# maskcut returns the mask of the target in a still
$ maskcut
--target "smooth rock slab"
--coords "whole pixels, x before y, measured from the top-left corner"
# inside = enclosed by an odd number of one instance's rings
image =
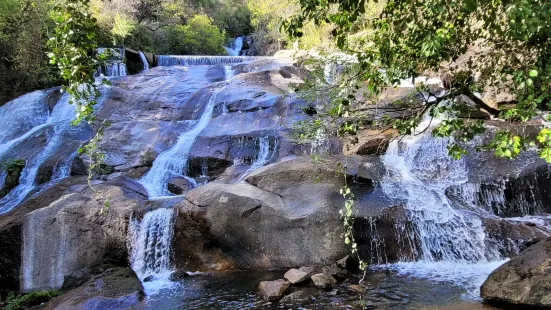
[[[550,307],[551,305],[551,237],[547,239],[529,247],[522,253],[492,272],[481,288],[481,297],[487,300],[492,300],[524,305]]]
[[[321,274],[316,274],[311,277],[316,287],[321,288],[329,288],[333,287],[337,283],[336,279],[332,276],[324,273],[319,273]]]
[[[285,273],[284,276],[291,284],[295,284],[300,283],[306,281],[310,278],[310,274],[306,272],[301,271],[298,269],[291,269]]]
[[[54,299],[43,309],[48,310],[70,310],[80,309],[84,310],[121,309],[128,309],[132,307],[138,307],[144,297],[143,287],[133,270],[126,268],[113,268],[93,278],[80,287],[70,291],[65,294]]]
[[[264,300],[269,301],[275,301],[280,299],[289,287],[291,283],[282,279],[272,281],[264,281],[260,282],[259,287],[260,292]]]

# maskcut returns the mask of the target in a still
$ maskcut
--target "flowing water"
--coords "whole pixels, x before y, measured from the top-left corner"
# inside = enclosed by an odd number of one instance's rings
[[[203,129],[205,129],[211,120],[218,93],[224,88],[217,86],[212,92],[208,94],[208,101],[204,108],[204,110],[194,127],[180,135],[175,145],[162,153],[157,157],[148,173],[141,178],[140,182],[148,192],[150,197],[154,197],[169,196],[170,194],[167,189],[167,184],[172,177],[184,177],[188,160],[188,156],[195,141]]]
[[[383,267],[396,270],[401,274],[417,276],[438,281],[447,281],[468,287],[467,298],[478,298],[478,289],[489,273],[505,262],[500,256],[497,249],[485,243],[486,236],[479,214],[484,215],[484,210],[475,215],[469,210],[460,208],[451,201],[446,194],[447,188],[464,186],[468,180],[468,172],[465,159],[455,160],[447,155],[448,140],[433,138],[430,133],[392,141],[383,160],[387,173],[380,185],[383,191],[388,197],[403,202],[407,212],[408,222],[412,223],[414,232],[408,235],[411,240],[410,244],[418,244],[418,262],[404,262]]]
[[[130,257],[131,266],[141,280],[151,275],[164,273],[170,271],[170,245],[172,238],[173,232],[171,228],[173,224],[174,211],[170,208],[160,208],[146,213],[140,221],[133,219],[130,224],[129,229],[129,238],[131,241],[132,249]]]
[[[261,59],[269,58],[270,57],[254,56],[189,56],[167,55],[158,55],[158,66],[186,66],[209,65],[216,65],[233,64],[256,60]]]
[[[237,37],[236,39],[231,42],[229,46],[224,47],[227,52],[228,55],[231,56],[239,56],[241,52],[243,45],[243,37]]]
[[[29,138],[40,135],[46,135],[46,141],[44,145],[41,149],[37,149],[35,154],[29,154],[25,155],[26,166],[22,170],[18,185],[14,188],[4,197],[0,201],[0,214],[8,212],[24,200],[31,191],[36,188],[36,180],[39,170],[45,162],[47,160],[56,154],[62,154],[64,150],[68,147],[66,136],[82,130],[88,125],[83,124],[76,126],[72,126],[71,123],[75,116],[75,107],[69,103],[69,95],[65,93],[54,107],[51,113],[44,118],[44,112],[38,109],[38,115],[34,114],[29,114],[30,118],[35,117],[44,122],[39,124],[28,122],[17,118],[14,120],[19,125],[9,126],[5,126],[19,131],[22,128],[27,129],[32,125],[36,125],[25,133],[0,145],[0,159],[7,160],[20,159],[22,158],[10,158],[18,155],[11,152],[22,144]],[[61,157],[60,160],[53,169],[52,179],[58,180],[69,176],[72,160],[76,155],[76,147],[71,153],[71,155],[65,158]],[[36,102],[45,106],[44,101],[47,94],[44,92],[36,92],[31,96],[24,96],[14,101],[29,100],[25,106],[35,107]],[[107,87],[101,87],[102,96],[98,100],[98,108],[107,94]],[[33,108],[29,113],[36,113],[37,109]]]
[[[146,57],[144,53],[140,51],[139,54],[141,60],[143,65],[143,71],[148,71],[149,69],[149,64]]]
[[[266,165],[273,156],[273,153],[270,152],[270,140],[269,136],[267,136],[258,138],[259,150],[256,158],[251,165],[240,177],[237,182],[244,180],[251,172]],[[277,144],[272,148],[274,153],[277,149]]]

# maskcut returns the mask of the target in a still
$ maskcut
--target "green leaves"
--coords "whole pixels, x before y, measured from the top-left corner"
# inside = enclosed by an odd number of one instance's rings
[[[99,28],[88,12],[89,0],[61,0],[55,2],[50,12],[52,18],[55,22],[55,27],[53,33],[48,42],[50,50],[47,54],[51,64],[57,65],[61,76],[66,82],[62,89],[71,95],[70,103],[76,105],[77,117],[73,123],[77,124],[84,120],[91,123],[95,118],[94,111],[98,90],[94,76],[95,71],[101,66],[102,62],[99,56],[89,56],[95,53],[97,46],[96,38]]]

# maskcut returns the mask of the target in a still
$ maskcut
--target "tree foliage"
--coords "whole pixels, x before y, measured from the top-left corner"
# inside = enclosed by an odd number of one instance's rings
[[[389,124],[404,134],[412,133],[424,115],[444,119],[433,131],[433,135],[443,137],[454,136],[456,142],[448,146],[451,155],[458,157],[466,152],[461,143],[483,133],[486,129],[481,122],[463,119],[459,114],[460,105],[456,100],[460,95],[465,96],[477,106],[503,122],[504,128],[495,134],[492,141],[479,148],[493,150],[496,156],[512,158],[530,146],[537,146],[542,158],[551,163],[551,137],[548,129],[542,128],[537,136],[523,135],[508,129],[507,124],[525,124],[550,109],[549,90],[551,83],[551,44],[549,40],[551,33],[551,2],[535,0],[495,0],[491,1],[469,0],[452,1],[438,0],[417,1],[413,0],[391,0],[384,3],[349,0],[300,0],[301,13],[288,20],[284,25],[291,36],[301,37],[305,24],[312,21],[317,24],[328,23],[334,26],[332,33],[338,48],[354,59],[342,68],[343,76],[334,86],[337,90],[331,103],[330,114],[353,133],[354,126],[360,126],[366,110],[363,105],[376,100],[378,94],[405,79],[419,82],[421,76],[438,73],[446,76],[446,91],[433,92],[423,83],[417,84],[425,100],[416,105],[408,101],[404,108],[414,112],[406,119],[394,119]],[[487,97],[489,91],[511,94],[507,100],[500,101],[498,97]],[[358,95],[358,91],[365,91],[366,95]]]
[[[0,105],[26,92],[37,89],[52,87],[59,81],[54,67],[49,65],[48,59],[45,54],[47,37],[47,32],[52,23],[48,16],[48,6],[46,1],[18,0],[0,0]]]
[[[326,48],[331,42],[331,37],[330,33],[332,26],[323,22],[317,24],[312,22],[305,22],[302,28],[302,34],[300,38],[289,36],[281,27],[284,20],[293,16],[300,12],[300,6],[298,1],[294,0],[248,0],[248,7],[251,13],[251,24],[254,29],[254,35],[256,48],[262,55],[271,55],[283,48],[288,48],[295,47],[303,49],[320,48]]]
[[[106,55],[96,55],[95,52],[98,46],[97,35],[99,28],[95,20],[89,12],[89,0],[56,0],[51,11],[52,18],[56,24],[52,35],[48,42],[51,51],[48,55],[52,64],[57,65],[61,76],[65,83],[63,90],[70,94],[70,103],[76,105],[77,118],[74,123],[78,123],[84,120],[90,122],[94,120],[94,108],[100,95],[99,88],[95,80],[95,72],[101,65]]]
[[[167,34],[170,42],[169,50],[174,54],[191,55],[224,55],[226,53],[223,47],[225,42],[225,34],[216,27],[211,19],[206,15],[196,15],[183,26],[176,26],[169,29]]]

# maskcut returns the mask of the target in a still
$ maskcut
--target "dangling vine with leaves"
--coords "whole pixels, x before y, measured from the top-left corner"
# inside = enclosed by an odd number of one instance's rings
[[[51,50],[48,54],[51,64],[57,65],[61,76],[65,83],[62,87],[62,91],[66,92],[69,96],[69,103],[75,105],[76,117],[73,121],[73,125],[77,125],[84,121],[91,124],[96,120],[94,109],[100,97],[100,83],[107,84],[108,80],[103,79],[99,84],[95,76],[98,68],[102,66],[109,54],[97,54],[99,26],[89,11],[89,0],[53,0],[50,14],[55,23],[55,27],[52,35],[48,42],[48,46]],[[87,155],[89,159],[88,185],[97,194],[91,183],[94,173],[103,161],[104,155],[97,149],[97,144],[102,138],[104,128],[109,125],[104,120],[99,126],[96,134],[86,145],[78,149],[78,153]],[[104,208],[109,207],[109,197],[107,197]]]

